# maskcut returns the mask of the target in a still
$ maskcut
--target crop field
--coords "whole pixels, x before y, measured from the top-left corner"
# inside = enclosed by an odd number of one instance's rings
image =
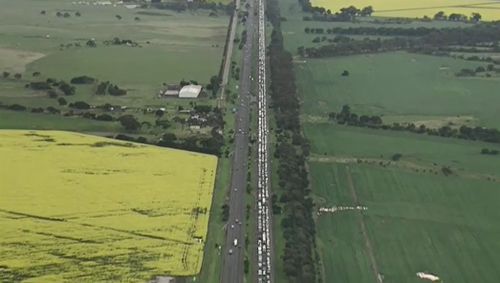
[[[397,52],[372,55],[364,55],[327,59],[309,59],[304,63],[295,64],[300,92],[308,95],[303,100],[303,109],[306,116],[318,116],[327,117],[327,113],[340,111],[342,105],[349,104],[355,113],[370,115],[382,115],[383,120],[389,122],[413,122],[426,121],[436,124],[458,120],[475,125],[494,127],[500,126],[496,106],[500,101],[497,89],[500,79],[494,76],[489,78],[484,77],[466,78],[456,77],[455,74],[463,68],[474,68],[488,64],[449,58]],[[348,77],[340,76],[344,70],[350,71]]]
[[[345,7],[353,5],[359,8],[370,6],[374,7],[374,16],[393,17],[404,17],[413,18],[426,16],[431,17],[439,11],[443,11],[448,14],[455,13],[463,14],[469,16],[473,13],[480,13],[485,20],[496,20],[500,19],[500,2],[493,0],[434,0],[422,0],[417,2],[409,0],[322,0],[314,0],[310,2],[315,6],[324,7],[333,11],[331,12],[336,12]]]
[[[424,176],[420,173],[402,171],[398,169],[388,169],[375,166],[320,163],[312,162],[312,178],[314,188],[319,196],[322,207],[348,207],[363,206],[368,210],[347,210],[321,214],[318,218],[319,250],[324,262],[324,275],[330,282],[425,282],[416,276],[416,272],[424,272],[436,275],[444,282],[497,282],[500,277],[500,246],[498,239],[500,232],[497,222],[500,215],[496,207],[500,198],[499,183],[432,175]],[[377,281],[378,273],[383,281]]]
[[[309,171],[316,212],[317,250],[320,257],[319,265],[323,282],[367,283],[427,282],[417,276],[419,272],[435,275],[440,278],[439,282],[497,282],[500,277],[500,229],[497,224],[500,215],[496,207],[500,197],[500,160],[498,155],[484,153],[486,149],[500,152],[500,144],[425,135],[407,132],[339,125],[328,117],[332,112],[339,113],[344,105],[350,105],[351,114],[379,116],[385,125],[413,123],[417,126],[425,125],[429,130],[444,127],[457,128],[461,126],[500,128],[497,106],[500,98],[497,90],[500,78],[495,72],[465,77],[456,75],[463,69],[497,68],[496,53],[478,46],[476,59],[467,51],[439,56],[433,56],[403,52],[388,52],[349,56],[327,57],[340,54],[322,54],[320,59],[301,57],[297,51],[298,47],[314,47],[337,44],[333,39],[338,35],[327,31],[332,28],[369,27],[374,29],[384,27],[407,29],[422,27],[431,28],[470,27],[474,24],[448,21],[424,21],[408,19],[389,19],[389,17],[431,17],[437,12],[470,14],[477,11],[486,20],[500,20],[500,1],[353,1],[313,0],[313,6],[322,6],[334,12],[351,5],[361,8],[372,5],[375,17],[359,17],[353,22],[328,22],[303,20],[311,13],[303,12],[296,1],[280,0],[281,16],[287,19],[281,25],[286,49],[292,53],[297,87],[301,100],[301,118],[305,135],[310,142]],[[382,38],[387,34],[346,36],[356,40]],[[326,33],[305,33],[306,29],[324,29]],[[322,41],[312,42],[320,36]],[[462,55],[461,59],[451,56]]]
[[[217,159],[213,156],[159,148],[67,132],[1,130],[0,135],[0,196],[0,281],[15,282],[25,280],[41,282],[75,282],[146,281],[157,275],[192,275],[198,273],[201,267],[213,190]]]
[[[303,104],[304,133],[311,142],[310,173],[317,206],[328,209],[344,207],[345,211],[325,212],[317,216],[318,242],[324,281],[353,282],[387,282],[423,282],[415,273],[424,272],[436,275],[444,282],[497,282],[500,246],[497,241],[500,231],[495,223],[499,216],[494,207],[500,196],[500,176],[498,156],[481,155],[482,148],[500,150],[500,146],[495,144],[406,133],[336,125],[328,120],[328,112],[338,112],[344,104],[349,104],[355,113],[381,115],[384,123],[403,122],[422,123],[429,127],[448,125],[476,125],[498,127],[497,111],[488,104],[497,99],[494,85],[498,83],[498,78],[457,78],[453,73],[462,68],[471,68],[482,63],[454,59],[404,53],[388,53],[376,55],[353,56],[296,63],[297,81]],[[398,162],[390,160],[397,152],[403,156]],[[446,177],[442,170],[449,167],[454,174]],[[351,73],[348,77],[340,76],[344,69]]]

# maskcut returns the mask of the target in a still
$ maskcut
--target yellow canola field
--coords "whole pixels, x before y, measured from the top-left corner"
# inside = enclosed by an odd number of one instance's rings
[[[446,14],[457,13],[463,14],[469,16],[474,12],[480,13],[483,20],[491,21],[492,20],[500,20],[500,0],[421,0],[417,1],[411,0],[311,0],[312,5],[322,7],[329,9],[333,12],[338,12],[341,8],[353,5],[358,8],[369,6],[373,7],[375,11],[373,16],[394,17],[404,17],[413,18],[427,16],[431,17],[440,11],[444,11]]]
[[[193,275],[199,272],[202,262],[218,158],[214,156],[119,141],[69,132],[0,130],[0,282],[129,282],[144,282],[158,275]]]

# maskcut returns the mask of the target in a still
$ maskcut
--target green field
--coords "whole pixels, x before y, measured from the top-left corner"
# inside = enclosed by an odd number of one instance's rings
[[[64,112],[70,109],[66,106],[59,106],[56,99],[49,99],[46,92],[32,90],[24,86],[30,82],[41,81],[51,78],[68,82],[73,77],[86,75],[101,81],[109,81],[128,91],[126,96],[95,96],[96,84],[85,86],[76,86],[76,95],[63,97],[69,102],[84,101],[94,106],[106,104],[125,106],[129,109],[120,115],[130,114],[135,115],[143,121],[154,122],[154,117],[143,117],[142,110],[164,108],[173,110],[180,106],[186,107],[189,101],[159,98],[157,94],[164,84],[177,84],[182,80],[192,80],[204,86],[209,83],[211,77],[218,74],[221,65],[229,18],[222,9],[217,10],[216,15],[209,15],[209,10],[191,10],[179,13],[170,10],[127,8],[123,5],[95,5],[98,1],[82,1],[28,0],[12,1],[0,0],[0,72],[10,72],[9,78],[0,78],[0,102],[5,105],[18,104],[31,108],[52,106]],[[71,130],[100,131],[101,127],[87,119],[75,123]],[[108,45],[104,43],[115,38],[134,41],[139,46],[117,45]],[[49,119],[48,123],[53,125],[50,129],[68,129],[65,119]],[[26,115],[26,122],[2,122],[9,128],[30,123],[30,115]],[[214,105],[214,101],[206,97],[198,99],[199,103]],[[96,48],[86,46],[89,39],[96,42]],[[57,13],[68,13],[68,17],[57,17]],[[14,73],[22,74],[22,79],[14,79]],[[40,115],[41,121],[50,115]],[[170,113],[170,119],[176,113]],[[32,75],[39,71],[39,76]]]
[[[339,112],[343,104],[349,104],[355,113],[383,115],[383,119],[393,123],[399,120],[404,122],[430,120],[437,122],[441,120],[465,120],[477,125],[492,127],[499,127],[498,110],[496,106],[500,101],[497,89],[500,81],[497,77],[458,78],[454,75],[463,68],[475,68],[479,66],[486,66],[486,63],[461,60],[450,58],[397,52],[372,55],[363,55],[329,59],[310,59],[305,63],[296,63],[297,78],[300,91],[304,97],[304,112],[309,115],[325,117],[328,112]],[[347,77],[340,76],[345,69],[351,74]]]
[[[377,282],[360,224],[363,220],[378,272],[383,276],[383,282],[423,282],[415,276],[417,272],[427,272],[437,275],[444,282],[497,282],[499,277],[500,247],[498,240],[500,229],[496,224],[500,215],[496,208],[500,197],[497,183],[442,176],[426,176],[416,173],[365,165],[357,166],[330,164],[311,162],[313,185],[317,194],[321,196],[321,205],[325,207],[362,205],[368,207],[367,211],[341,211],[331,214],[325,213],[318,217],[318,227],[319,249],[324,262],[324,275],[328,282]],[[356,191],[358,203],[353,200],[351,189]]]
[[[482,142],[415,134],[415,133],[338,125],[327,117],[330,112],[340,112],[343,105],[349,105],[352,112],[361,115],[380,115],[384,124],[403,123],[423,124],[430,128],[467,126],[500,127],[497,106],[500,102],[497,89],[500,81],[497,74],[463,78],[454,75],[464,68],[474,69],[489,63],[454,58],[395,52],[318,59],[302,58],[297,55],[297,48],[319,46],[311,41],[318,35],[305,33],[304,28],[365,27],[429,28],[466,27],[465,23],[406,21],[399,21],[380,18],[361,18],[354,22],[334,22],[304,21],[301,17],[310,15],[301,11],[296,1],[281,0],[281,15],[287,19],[281,23],[286,47],[294,56],[297,88],[301,98],[302,116],[305,136],[310,140],[311,152],[309,158],[310,180],[316,206],[317,249],[319,253],[322,282],[343,282],[347,283],[372,282],[425,282],[416,275],[423,272],[439,276],[442,282],[497,282],[500,277],[500,230],[497,224],[500,215],[496,208],[500,198],[500,156],[480,154],[482,149],[500,150],[500,145]],[[398,161],[391,160],[396,153],[402,156]],[[464,52],[449,55],[476,55]],[[365,36],[349,36],[357,41]],[[485,53],[493,58],[499,53]],[[320,208],[337,210],[320,212]],[[341,75],[347,69],[349,76]],[[336,36],[325,34],[329,39]]]

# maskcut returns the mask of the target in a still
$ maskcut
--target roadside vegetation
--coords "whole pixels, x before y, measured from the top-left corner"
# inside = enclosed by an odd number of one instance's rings
[[[273,26],[269,51],[270,78],[271,78],[270,90],[272,102],[272,110],[275,116],[276,129],[274,129],[276,144],[273,151],[277,164],[277,172],[279,188],[273,188],[272,207],[273,214],[280,214],[280,222],[276,237],[284,239],[284,251],[277,251],[278,259],[283,262],[277,266],[283,266],[283,271],[286,278],[278,279],[288,282],[315,282],[317,274],[316,265],[315,239],[316,231],[312,215],[314,205],[310,195],[308,172],[306,165],[306,159],[309,154],[309,144],[302,134],[302,127],[299,119],[300,111],[299,99],[296,90],[291,54],[284,49],[283,42],[283,36],[281,31],[279,6],[277,1],[268,1],[267,11],[268,17]]]

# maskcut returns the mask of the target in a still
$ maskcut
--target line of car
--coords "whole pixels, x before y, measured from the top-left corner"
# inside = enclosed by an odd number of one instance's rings
[[[259,0],[258,15],[258,150],[257,163],[258,173],[257,196],[257,283],[268,283],[272,282],[272,277],[271,254],[272,250],[271,241],[271,216],[269,206],[269,181],[268,158],[268,127],[266,87],[266,60],[265,25],[264,0]]]

